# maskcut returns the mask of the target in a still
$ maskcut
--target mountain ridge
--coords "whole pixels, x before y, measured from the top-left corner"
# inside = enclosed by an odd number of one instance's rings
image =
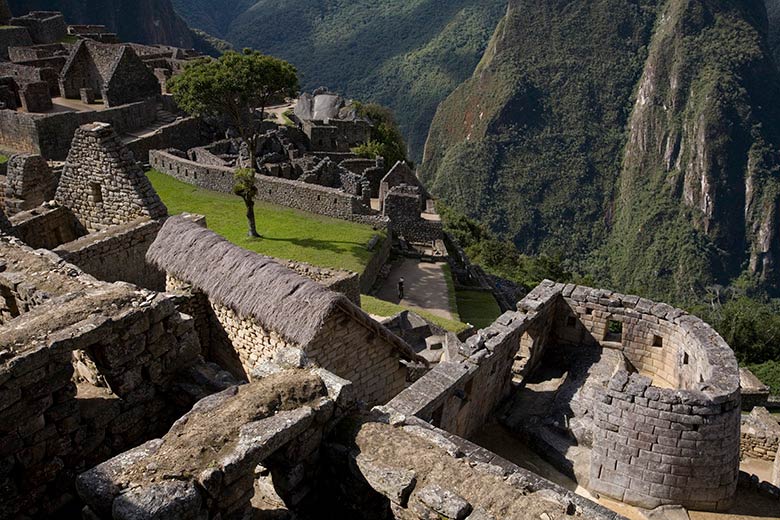
[[[780,79],[766,40],[767,14],[761,3],[736,1],[676,0],[631,3],[609,0],[578,2],[513,0],[476,72],[440,106],[430,131],[421,174],[436,195],[511,239],[526,253],[554,253],[570,259],[573,265],[625,290],[687,301],[713,283],[728,284],[746,271],[776,292],[780,257],[777,218],[779,212],[780,116],[776,102]]]

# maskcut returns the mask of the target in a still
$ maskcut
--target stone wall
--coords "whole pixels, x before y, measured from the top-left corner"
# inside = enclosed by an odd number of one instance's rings
[[[25,27],[28,31],[32,39],[35,44],[49,44],[59,42],[67,36],[67,26],[64,17],[61,12],[49,11],[33,11],[24,16],[14,18],[10,21],[10,25]]]
[[[564,301],[555,332],[558,341],[576,344],[600,344],[606,348],[618,348],[640,373],[630,374],[623,369],[617,372],[595,402],[595,425],[589,486],[592,490],[640,507],[651,508],[664,504],[679,504],[696,510],[725,510],[731,505],[737,485],[739,458],[740,397],[738,367],[732,350],[714,330],[699,319],[669,305],[603,290],[568,285],[561,289]]]
[[[320,445],[326,428],[349,409],[350,384],[324,371],[291,371],[274,373],[261,380],[213,395],[199,402],[163,437],[114,458],[81,475],[78,482],[78,489],[91,518],[124,518],[129,514],[137,517],[177,520],[213,518],[242,518],[253,514],[253,503],[259,502],[283,510],[298,505],[314,489],[311,485],[319,466]],[[208,448],[209,456],[194,462],[189,454],[200,447]],[[212,432],[218,432],[223,442],[214,443]]]
[[[137,161],[148,162],[150,152],[154,150],[167,149],[173,146],[178,146],[185,148],[199,145],[208,139],[206,130],[200,118],[179,118],[175,122],[162,126],[153,132],[125,142],[127,146]]]
[[[231,309],[206,299],[197,299],[190,304],[208,304],[208,310],[187,308],[196,315],[208,315],[211,326],[207,350],[211,359],[230,370],[235,375],[246,379],[264,363],[272,362],[279,352],[298,349],[315,364],[353,382],[357,398],[372,404],[385,403],[404,389],[406,371],[396,350],[372,331],[339,310],[334,311],[325,323],[314,341],[307,345],[299,345],[287,340],[275,331],[267,330],[252,318],[241,317]],[[168,290],[181,290],[184,286],[182,282],[169,278]]]
[[[0,365],[0,454],[4,463],[0,476],[3,499],[0,503],[0,517],[47,517],[73,498],[73,473],[162,433],[192,400],[187,391],[174,390],[174,383],[190,381],[189,371],[200,365],[200,351],[191,318],[177,312],[169,296],[138,290],[126,284],[101,283],[48,252],[34,251],[12,239],[3,239],[0,245],[7,267],[0,277],[4,303],[13,309],[0,337],[5,352]],[[107,386],[100,388],[82,381],[74,371],[73,353],[91,360]],[[225,386],[200,387],[192,380],[188,389],[204,396]]]
[[[329,511],[336,518],[425,520],[442,519],[507,520],[581,518],[593,520],[626,520],[622,516],[510,462],[497,455],[414,417],[380,416],[376,419],[353,417],[336,429],[326,445],[323,473],[318,485],[321,489],[321,500],[316,505],[319,511]]]
[[[444,235],[441,221],[427,221],[420,216],[423,197],[421,190],[417,187],[402,185],[392,188],[383,200],[383,215],[391,220],[393,224],[393,231],[397,236],[402,237],[407,241],[413,243],[429,243],[442,240]]]
[[[52,205],[44,205],[38,208],[18,213],[10,219],[13,226],[13,234],[33,248],[40,248],[53,249],[65,243],[76,239],[86,233],[70,210],[62,206]]]
[[[51,170],[45,160],[41,156],[18,155],[12,156],[8,162],[4,202],[6,215],[13,215],[22,211],[33,209],[54,198],[59,179]]]
[[[371,210],[363,204],[361,198],[336,189],[280,178],[258,175],[256,181],[258,192],[257,199],[263,201],[331,217],[375,224],[379,219],[371,215]],[[173,154],[170,150],[166,151],[156,150],[149,153],[149,163],[152,168],[182,181],[202,188],[225,193],[232,193],[234,172],[233,168],[203,165]]]
[[[668,305],[597,289],[544,282],[518,304],[518,313],[507,313],[467,342],[461,353],[468,358],[460,363],[442,363],[389,403],[389,407],[405,415],[414,415],[459,435],[470,435],[511,388],[507,380],[515,376],[520,382],[537,367],[543,351],[554,344],[594,345],[621,350],[629,362],[646,375],[617,370],[606,387],[595,387],[593,444],[589,490],[641,507],[652,508],[664,504],[678,504],[695,509],[721,510],[730,506],[736,489],[738,475],[740,402],[738,369],[733,352],[717,333],[702,321]],[[486,371],[492,376],[485,381],[473,379]],[[472,388],[480,388],[479,396],[473,396]],[[473,399],[477,406],[468,408]]]
[[[457,361],[440,363],[433,369],[388,403],[387,408],[407,416],[415,416],[458,436],[468,437],[480,429],[495,408],[507,398],[512,388],[513,371],[522,354],[520,346],[524,338],[531,338],[540,344],[546,341],[545,333],[549,328],[548,324],[554,319],[559,293],[548,287],[535,289],[519,306],[519,311],[505,313],[492,325],[469,338],[461,350]]]
[[[109,108],[148,99],[156,100],[161,94],[161,88],[159,82],[154,74],[141,60],[129,46],[124,46],[119,59],[113,66],[110,77],[105,79],[102,94],[104,102]]]
[[[756,407],[750,414],[742,417],[742,424],[740,442],[740,458],[749,458],[770,461],[774,461],[780,447],[780,423],[768,412],[766,408]]]
[[[70,263],[76,265],[87,273],[107,282],[122,281],[129,282],[148,289],[165,290],[165,274],[148,264],[145,259],[146,253],[161,228],[161,221],[145,218],[125,224],[111,227],[57,247],[54,252]]]
[[[376,242],[373,248],[374,254],[369,261],[360,277],[360,291],[365,294],[369,294],[373,287],[383,268],[389,259],[392,248],[391,230],[388,230],[386,238],[376,234],[371,240]],[[371,248],[369,243],[367,247]]]
[[[0,28],[0,58],[9,59],[8,49],[11,47],[16,47],[33,45],[33,42],[27,29],[23,27],[3,25]]]
[[[11,110],[0,110],[0,148],[14,150],[25,153],[41,155],[48,160],[64,160],[68,155],[75,132],[80,126],[98,121],[111,124],[117,132],[124,133],[149,126],[155,122],[157,115],[157,106],[155,101],[143,101],[105,110],[88,112],[67,112],[51,114],[33,114]]]
[[[778,451],[775,458],[772,475],[771,479],[771,483],[775,486],[780,487],[780,449]]]
[[[94,123],[82,127],[77,131],[60,180],[55,199],[58,203],[67,207],[73,212],[83,227],[90,231],[97,231],[145,217],[154,219],[167,216],[167,210],[161,201],[143,172],[112,127],[104,123]]]

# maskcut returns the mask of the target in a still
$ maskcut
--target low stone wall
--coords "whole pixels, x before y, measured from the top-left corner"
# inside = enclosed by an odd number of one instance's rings
[[[299,262],[285,261],[280,259],[278,262],[290,269],[307,278],[313,280],[331,290],[343,294],[359,307],[361,305],[360,300],[360,277],[355,273],[347,271],[342,271],[318,267],[305,263]]]
[[[369,223],[378,223],[381,219],[373,215],[370,209],[365,206],[359,197],[348,194],[340,190],[307,183],[262,175],[257,175],[256,180],[258,191],[257,199],[263,201],[331,217]],[[202,188],[232,194],[234,169],[225,167],[203,165],[175,155],[169,151],[157,150],[149,153],[149,165],[154,169],[179,180]]]
[[[774,461],[780,447],[780,424],[765,408],[755,407],[749,416],[742,416],[742,424],[740,438],[740,458],[750,458],[770,461]]]
[[[161,127],[151,134],[126,142],[127,147],[132,151],[136,160],[142,162],[148,162],[150,151],[170,148],[174,146],[186,149],[200,145],[205,141],[203,124],[200,119],[190,117],[181,119]]]
[[[64,259],[99,279],[110,282],[124,281],[153,290],[165,290],[165,274],[145,262],[146,253],[154,240],[162,225],[161,221],[144,218],[124,225],[116,226],[86,236],[58,247],[53,251]]]
[[[72,241],[87,233],[79,224],[72,212],[65,207],[56,205],[50,206],[44,205],[38,208],[18,213],[10,219],[13,226],[13,234],[21,239],[32,248],[40,248],[53,249],[64,243]]]
[[[409,520],[455,519],[497,520],[585,518],[592,520],[626,520],[622,516],[543,478],[467,441],[413,417],[402,418],[391,415],[378,418],[351,418],[335,430],[326,447],[323,474],[319,483],[322,498],[318,508],[338,518],[393,518]]]

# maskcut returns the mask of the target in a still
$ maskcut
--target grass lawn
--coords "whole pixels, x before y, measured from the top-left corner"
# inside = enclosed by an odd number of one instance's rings
[[[0,154],[0,164],[5,163],[7,162],[9,158],[7,156]]]
[[[484,328],[490,325],[502,314],[499,306],[492,294],[488,292],[461,290],[456,292],[457,300],[457,306],[460,318],[464,322],[469,323],[480,329]]]
[[[373,254],[366,247],[371,237],[379,233],[385,238],[384,232],[374,231],[372,227],[304,212],[276,205],[258,202],[255,207],[258,232],[264,237],[260,239],[248,238],[245,205],[237,196],[200,189],[153,170],[147,176],[172,215],[188,212],[206,216],[208,227],[233,243],[252,251],[279,258],[305,262],[322,267],[342,269],[362,273]]]
[[[416,309],[409,309],[371,296],[361,295],[361,305],[364,311],[370,314],[382,317],[391,317],[405,310],[409,310],[419,315],[433,323],[449,331],[457,333],[461,332],[467,329],[468,325],[459,321],[446,319],[427,312]]]

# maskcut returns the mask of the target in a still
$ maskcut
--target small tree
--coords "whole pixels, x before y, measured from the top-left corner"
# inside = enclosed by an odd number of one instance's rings
[[[253,169],[245,168],[238,168],[234,175],[234,193],[242,198],[246,207],[246,213],[249,229],[248,234],[250,237],[259,238],[260,236],[257,231],[254,210],[254,200],[258,192],[255,179],[255,173]]]
[[[246,49],[241,53],[230,51],[215,59],[201,59],[187,66],[183,72],[169,80],[168,88],[179,106],[188,113],[199,116],[226,116],[249,149],[250,168],[255,168],[255,157],[260,125],[265,109],[274,99],[298,95],[299,85],[296,68],[285,61]],[[255,109],[260,109],[260,119],[254,116]]]

